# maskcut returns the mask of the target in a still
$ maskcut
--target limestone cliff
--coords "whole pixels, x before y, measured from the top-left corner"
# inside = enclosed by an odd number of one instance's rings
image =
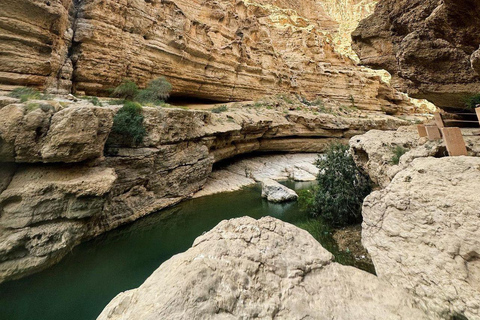
[[[53,0],[47,2],[38,0],[0,1],[0,84],[35,86],[57,92],[84,92],[90,95],[101,95],[127,77],[143,85],[156,76],[165,75],[173,85],[175,95],[225,101],[254,99],[264,95],[282,92],[296,92],[311,98],[318,96],[333,99],[346,105],[353,97],[360,108],[379,110],[383,107],[393,107],[406,103],[405,97],[399,94],[372,72],[358,67],[348,56],[349,39],[348,33],[359,20],[370,12],[375,1],[320,1],[224,0],[220,1],[180,0],[171,1]]]
[[[441,107],[461,107],[466,96],[480,92],[479,57],[480,34],[478,32],[480,25],[480,2],[472,0],[381,0],[377,6],[374,13],[360,23],[358,28],[353,34],[354,48],[360,58],[362,63],[374,68],[387,69],[392,75],[395,86],[413,97],[427,99]]]
[[[188,198],[202,188],[210,174],[214,163],[234,156],[255,151],[270,152],[321,152],[333,139],[344,141],[352,136],[374,128],[393,129],[407,122],[388,116],[363,114],[357,111],[353,114],[335,115],[321,112],[318,107],[290,105],[291,110],[272,104],[265,107],[257,107],[252,104],[237,108],[231,107],[225,112],[218,114],[207,111],[195,111],[167,108],[143,108],[144,124],[147,133],[141,145],[133,147],[120,136],[111,135],[113,118],[120,106],[96,107],[84,101],[67,104],[54,101],[31,101],[25,104],[15,103],[0,108],[0,281],[21,277],[40,270],[56,262],[80,242]],[[104,146],[110,135],[108,147]]]

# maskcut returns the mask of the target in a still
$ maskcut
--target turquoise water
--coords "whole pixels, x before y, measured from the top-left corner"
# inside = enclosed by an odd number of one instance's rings
[[[245,216],[257,218],[270,215],[288,222],[296,222],[304,217],[296,202],[285,204],[272,204],[260,198],[260,186],[253,186],[240,191],[215,195],[187,201],[173,208],[153,214],[130,225],[118,229],[78,246],[58,264],[44,271],[23,279],[0,285],[0,320],[50,320],[54,319],[83,320],[95,319],[112,298],[119,293],[139,286],[163,262],[173,255],[187,250],[192,244],[195,238],[217,225],[221,220]],[[287,184],[295,189],[305,188],[308,184]]]

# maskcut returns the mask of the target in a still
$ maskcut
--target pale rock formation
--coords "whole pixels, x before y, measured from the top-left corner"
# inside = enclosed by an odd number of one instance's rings
[[[478,64],[480,37],[478,30],[480,26],[480,2],[473,0],[380,0],[373,14],[360,22],[358,28],[353,34],[353,47],[363,64],[376,69],[385,69],[391,73],[394,86],[415,98],[423,98],[429,100],[439,107],[463,107],[465,97],[480,92],[480,80]]]
[[[305,231],[270,217],[257,220],[247,217],[221,222],[218,226],[198,238],[190,249],[173,257],[164,263],[138,288],[120,294],[111,301],[97,319],[102,320],[113,319],[288,319],[427,319],[405,292],[392,286],[372,275],[354,268],[343,266],[333,262],[333,256]]]
[[[72,247],[80,242],[88,231],[87,220],[101,215],[106,199],[106,195],[110,192],[117,177],[114,170],[110,168],[87,167],[82,165],[66,166],[29,166],[18,167],[6,188],[0,195],[0,206],[1,210],[0,221],[0,279],[12,279],[27,275],[42,269],[56,262],[68,252]]]
[[[378,110],[387,109],[395,111],[412,106],[408,99],[383,82],[378,75],[364,68],[358,68],[350,58],[336,52],[335,46],[339,44],[339,51],[344,52],[348,44],[334,40],[344,38],[346,30],[351,30],[358,20],[367,15],[376,1],[370,0],[357,1],[345,0],[333,6],[331,0],[318,1],[228,0],[121,1],[105,0],[80,1],[52,0],[47,2],[38,0],[0,0],[0,27],[0,84],[35,86],[59,93],[84,92],[89,95],[102,95],[128,77],[143,86],[159,75],[166,76],[173,86],[175,95],[226,101],[249,100],[272,94],[289,92],[301,94],[311,99],[318,97],[334,100],[341,104],[350,105],[352,96],[359,108]]]
[[[297,200],[298,196],[296,192],[282,185],[278,182],[274,180],[270,179],[261,179],[262,192],[261,196],[271,202],[279,203]]]
[[[454,316],[463,316],[471,320],[480,319],[480,199],[479,194],[480,184],[480,157],[447,157],[439,159],[429,157],[416,159],[405,169],[396,174],[392,181],[385,189],[374,192],[365,199],[363,210],[363,221],[362,242],[372,257],[379,278],[386,280],[395,286],[407,289],[431,317],[438,316],[445,319],[450,319]]]

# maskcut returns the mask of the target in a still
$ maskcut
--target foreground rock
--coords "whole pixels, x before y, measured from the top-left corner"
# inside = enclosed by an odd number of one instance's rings
[[[391,183],[384,189],[373,193],[365,199],[363,210],[363,227],[362,242],[371,255],[379,278],[386,280],[395,286],[404,288],[410,291],[421,306],[430,313],[449,320],[452,316],[464,316],[469,319],[480,319],[480,157],[450,157],[438,159],[429,157],[416,159],[405,169],[396,174]]]
[[[440,107],[463,107],[466,96],[480,93],[480,53],[479,49],[480,37],[478,30],[480,26],[480,3],[476,0],[381,0],[372,15],[360,22],[358,29],[352,35],[354,49],[360,57],[361,63],[377,69],[385,69],[392,75],[394,86],[414,97],[427,99]]]
[[[251,218],[243,218],[222,222],[212,230],[197,239],[190,250],[175,256],[161,265],[139,288],[122,293],[112,300],[97,320],[117,319],[325,319],[427,319],[424,313],[419,310],[408,295],[372,275],[354,268],[343,266],[333,262],[333,256],[305,231],[273,218],[268,217],[257,221]]]
[[[282,185],[278,182],[271,179],[264,179],[261,181],[262,189],[262,197],[267,199],[269,202],[279,203],[297,200],[298,196],[296,192]]]

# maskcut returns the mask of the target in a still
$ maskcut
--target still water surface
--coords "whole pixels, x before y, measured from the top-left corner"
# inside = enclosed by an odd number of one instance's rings
[[[219,194],[191,200],[182,203],[176,207],[153,214],[132,224],[113,231],[78,246],[60,262],[49,269],[20,280],[0,285],[0,320],[86,320],[95,319],[112,298],[119,293],[139,286],[160,264],[176,254],[187,250],[198,236],[211,229],[222,220],[245,216],[258,218],[269,215],[288,222],[298,221],[303,215],[300,211],[297,203],[279,204],[272,204],[260,198],[261,189],[258,185],[236,192]],[[289,182],[288,186],[297,190],[310,186],[309,184],[293,183]]]

